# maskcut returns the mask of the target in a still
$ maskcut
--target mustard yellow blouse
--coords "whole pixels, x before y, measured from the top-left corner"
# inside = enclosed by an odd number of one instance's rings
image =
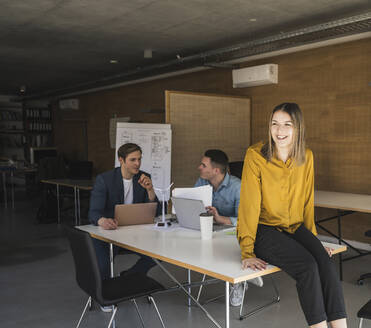
[[[254,245],[258,224],[263,224],[276,227],[289,233],[294,233],[299,226],[303,223],[306,228],[316,235],[317,233],[314,221],[314,186],[313,155],[310,149],[306,149],[306,162],[299,167],[289,158],[286,163],[274,157],[270,163],[261,155],[262,141],[248,148],[245,158],[241,182],[240,204],[239,206],[237,228],[237,236],[240,246],[242,259],[255,257],[254,250]]]

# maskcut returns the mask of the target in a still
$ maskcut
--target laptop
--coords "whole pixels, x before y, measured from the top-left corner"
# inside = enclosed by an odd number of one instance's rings
[[[175,209],[177,218],[179,225],[185,228],[196,230],[200,230],[200,213],[206,212],[206,210],[203,201],[199,200],[183,198],[176,197],[172,197],[172,202]],[[213,226],[213,231],[219,231],[234,228],[234,225],[225,225],[214,223]]]
[[[152,202],[148,203],[124,204],[116,205],[115,210],[114,217],[118,222],[118,226],[136,225],[143,224],[153,224],[156,212],[157,206],[157,202]]]

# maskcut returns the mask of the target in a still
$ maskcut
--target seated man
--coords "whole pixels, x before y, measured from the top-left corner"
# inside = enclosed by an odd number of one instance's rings
[[[121,166],[103,173],[97,176],[93,189],[91,193],[89,212],[89,219],[92,224],[98,225],[104,229],[116,229],[119,223],[114,218],[114,213],[115,205],[120,204],[145,203],[157,201],[150,175],[140,170],[142,151],[138,145],[131,143],[126,143],[119,148],[117,155]],[[109,278],[110,272],[109,249],[109,244],[99,240],[93,239],[96,251],[99,268],[103,279]],[[128,272],[141,272],[147,274],[150,269],[156,264],[150,257],[136,253],[140,258],[138,261]],[[119,248],[114,246],[114,255],[116,255]],[[156,207],[159,211],[160,206]],[[130,253],[127,249],[125,252]]]
[[[228,171],[228,157],[223,151],[215,149],[211,149],[206,151],[198,168],[200,172],[200,177],[195,184],[195,187],[206,185],[211,185],[213,188],[212,205],[206,209],[213,214],[215,222],[222,224],[231,224],[235,226],[237,225],[238,208],[240,200],[240,189],[241,181],[239,178],[229,175]]]
[[[210,149],[205,152],[198,168],[200,172],[200,177],[195,184],[195,187],[206,185],[210,185],[213,187],[212,202],[212,206],[207,207],[208,212],[212,213],[215,221],[220,224],[231,224],[235,226],[237,225],[238,210],[240,199],[240,191],[241,181],[238,177],[233,176],[228,173],[228,157],[223,151],[216,149]],[[243,295],[243,287],[242,283],[231,285],[230,304],[234,306],[241,306]],[[262,277],[258,277],[250,280],[249,281],[259,286],[263,285]]]

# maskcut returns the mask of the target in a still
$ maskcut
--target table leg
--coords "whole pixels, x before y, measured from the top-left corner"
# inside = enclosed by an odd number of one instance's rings
[[[227,280],[225,283],[225,328],[229,328],[229,322],[230,324],[229,316],[230,312],[229,299],[229,283]]]
[[[57,198],[57,210],[58,224],[60,224],[60,199],[59,190],[59,186],[60,185],[56,184]]]
[[[81,219],[80,204],[80,190],[81,189],[77,188],[77,196],[78,212],[78,224],[81,225]]]
[[[6,174],[4,170],[2,173],[3,186],[4,196],[4,205],[6,209],[7,207],[7,195],[6,180]]]
[[[75,225],[78,225],[77,207],[77,188],[78,187],[74,186],[74,202],[75,218]]]
[[[191,282],[191,270],[189,269],[187,269],[188,283],[190,286]],[[191,307],[191,299],[192,298],[188,297],[188,307]],[[188,293],[191,294],[191,288],[189,285],[188,289]]]
[[[15,208],[14,197],[14,174],[12,169],[11,172],[11,188],[12,202],[12,206],[13,210]]]
[[[199,288],[199,289],[197,297],[197,301],[199,301],[201,293],[203,287],[202,283]],[[202,282],[204,282],[206,278],[206,274],[204,274],[202,280]]]
[[[110,250],[109,249],[110,254],[109,252],[110,260],[110,277],[113,278],[114,278],[114,263],[113,248],[113,244],[111,243],[109,244]]]
[[[113,249],[113,245],[111,242],[109,245],[110,267],[110,277],[113,278],[114,278],[114,262]],[[114,328],[116,327],[115,323],[115,319],[113,319],[112,323],[112,327]],[[112,311],[115,311],[115,307],[116,306],[112,305]]]
[[[163,265],[160,261],[155,258],[153,258],[154,262],[165,272],[166,275],[178,285],[180,289],[182,289],[184,293],[196,303],[196,304],[206,315],[214,324],[216,327],[221,328],[221,327],[219,324],[209,313],[190,293],[187,290]],[[230,327],[225,327],[228,328]]]
[[[273,277],[271,277],[271,280],[274,291],[275,292],[275,296],[272,301],[269,302],[250,311],[244,314],[242,313],[244,302],[245,295],[247,282],[245,280],[244,285],[244,290],[243,294],[242,303],[240,307],[240,318],[238,319],[242,320],[253,315],[269,306],[279,302],[280,301],[280,297],[278,289],[274,281]]]
[[[338,219],[337,217],[338,225],[338,242],[340,246],[342,242],[342,237],[341,220],[341,213],[342,212],[338,211]],[[343,279],[343,264],[342,255],[340,252],[339,257],[339,269],[340,281],[344,280]]]

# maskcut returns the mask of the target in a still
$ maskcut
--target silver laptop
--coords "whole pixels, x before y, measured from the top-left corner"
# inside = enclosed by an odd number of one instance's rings
[[[206,210],[203,201],[199,200],[189,199],[186,198],[172,197],[172,202],[175,209],[177,218],[179,225],[185,228],[197,230],[200,230],[200,213],[206,212]],[[213,231],[217,231],[230,229],[235,227],[232,225],[223,225],[214,223],[213,227]]]

